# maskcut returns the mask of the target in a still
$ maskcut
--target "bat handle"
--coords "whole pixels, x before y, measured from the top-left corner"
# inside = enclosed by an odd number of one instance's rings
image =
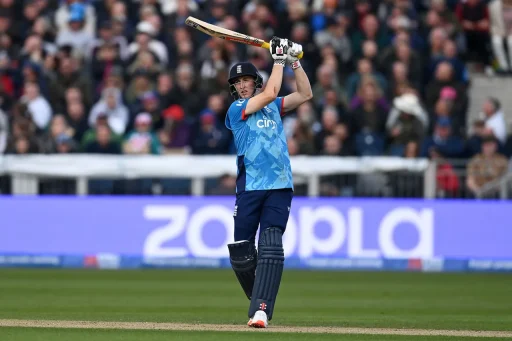
[[[266,49],[270,49],[270,44],[267,42],[263,42],[263,45],[262,43],[261,47]],[[298,56],[299,60],[300,59],[302,58],[304,53],[303,54],[303,50]]]

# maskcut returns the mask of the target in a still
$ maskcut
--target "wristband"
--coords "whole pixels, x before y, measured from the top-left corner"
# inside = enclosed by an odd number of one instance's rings
[[[294,62],[290,64],[292,69],[294,70],[301,67],[301,65],[299,61],[300,60],[298,60],[294,61]]]
[[[274,60],[274,65],[280,65],[284,67],[286,63],[286,60],[284,59],[280,59],[282,60]]]

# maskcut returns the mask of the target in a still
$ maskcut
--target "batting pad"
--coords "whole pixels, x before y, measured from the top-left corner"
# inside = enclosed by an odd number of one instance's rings
[[[251,299],[255,278],[255,272],[257,264],[257,252],[253,242],[245,241],[240,241],[228,245],[230,256],[230,260],[232,267],[239,282],[248,299]]]
[[[275,302],[278,293],[284,266],[284,253],[282,241],[282,229],[275,227],[270,227],[261,233],[259,241],[258,253],[259,255],[257,265],[256,277],[252,295],[251,304],[249,310],[249,315],[250,319],[254,315],[256,311],[261,310],[265,311],[269,320],[271,320]]]

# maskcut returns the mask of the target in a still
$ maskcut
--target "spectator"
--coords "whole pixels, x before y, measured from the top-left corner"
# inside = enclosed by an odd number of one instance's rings
[[[77,151],[77,146],[75,142],[68,134],[64,133],[59,135],[55,138],[56,151],[55,152],[60,154],[64,154],[73,153]]]
[[[347,81],[346,90],[347,88],[347,96],[351,101],[355,95],[360,84],[363,78],[369,76],[373,77],[378,84],[379,84],[379,88],[383,91],[387,91],[387,82],[383,76],[383,75],[373,70],[373,67],[370,61],[366,59],[362,59],[358,61],[357,71],[351,74]]]
[[[230,64],[230,56],[229,52],[225,49],[221,48],[213,49],[211,56],[203,62],[200,72],[202,81],[202,87],[205,92],[210,92],[213,90],[212,86],[216,79],[219,72],[223,70],[227,69]],[[191,51],[192,49],[191,45],[190,47]],[[257,53],[256,56],[260,56]]]
[[[166,48],[164,44],[160,41],[154,39],[158,32],[152,23],[146,21],[142,21],[137,25],[137,29],[135,41],[128,46],[129,52],[129,59],[135,59],[137,55],[140,51],[149,51],[155,55],[155,56],[162,65],[167,65],[168,61],[168,53]]]
[[[435,104],[434,111],[429,113],[430,117],[431,124],[428,131],[433,131],[435,124],[438,118],[442,117],[446,117],[450,119],[454,128],[454,134],[462,136],[465,132],[464,128],[465,124],[464,122],[461,122],[462,118],[458,117],[456,111],[456,106],[457,94],[455,89],[449,86],[444,86],[441,90],[439,98]]]
[[[68,103],[66,112],[66,116],[68,124],[69,124],[71,137],[77,142],[81,141],[85,133],[89,129],[88,121],[86,113],[85,108],[82,102],[77,101],[73,101]]]
[[[131,80],[126,90],[126,102],[129,107],[133,107],[137,108],[133,111],[137,111],[138,107],[141,103],[138,103],[144,94],[149,92],[154,91],[156,85],[149,72],[143,69],[139,69],[132,75]]]
[[[86,131],[83,136],[81,142],[81,149],[84,150],[87,144],[97,140],[97,128],[101,126],[107,127],[110,131],[110,136],[112,140],[121,143],[122,139],[122,135],[116,134],[110,127],[108,123],[108,116],[104,113],[100,113],[97,117],[94,126]]]
[[[118,140],[112,138],[110,129],[105,125],[99,125],[96,129],[96,139],[93,141],[87,143],[84,148],[84,153],[99,154],[122,154],[121,146]]]
[[[368,133],[383,134],[385,131],[385,126],[387,119],[388,112],[385,108],[379,105],[378,101],[382,96],[382,90],[378,87],[376,82],[366,78],[362,80],[363,87],[361,93],[361,104],[349,113],[349,119],[352,130],[350,134],[354,136],[358,133],[363,132]]]
[[[314,132],[312,128],[308,123],[299,119],[295,127],[295,131],[293,136],[295,140],[298,145],[298,153],[304,155],[315,155],[316,152],[314,142]]]
[[[213,112],[207,109],[199,115],[199,122],[195,130],[193,139],[192,140],[192,154],[227,154],[229,145],[231,141],[231,136],[229,132],[219,120]]]
[[[177,92],[180,99],[179,103],[184,108],[186,116],[192,118],[196,118],[203,107],[205,103],[204,95],[195,91],[196,82],[194,77],[196,77],[193,66],[188,62],[186,62],[181,64],[177,67],[175,77],[177,85]],[[226,85],[225,88],[229,88]]]
[[[317,52],[318,50],[316,45],[310,37],[311,35],[311,31],[310,27],[306,23],[299,21],[294,21],[292,28],[291,27],[290,39],[295,42],[302,45],[303,49],[304,55],[301,61],[302,66],[310,79],[314,76],[314,72],[316,65],[320,64],[319,56]],[[345,52],[347,51],[342,51],[341,62],[345,64],[349,63],[351,55]],[[291,1],[287,6],[293,7]],[[264,54],[268,59],[269,55]]]
[[[362,56],[364,59],[368,59],[372,64],[373,69],[380,72],[382,71],[378,59],[379,52],[377,44],[373,41],[371,40],[367,40],[363,42],[362,51]]]
[[[236,177],[228,174],[226,174],[221,176],[218,180],[218,182],[217,186],[210,191],[210,195],[231,195],[235,192],[236,188]]]
[[[160,154],[160,144],[157,137],[151,129],[152,119],[150,113],[139,113],[135,119],[135,129],[127,134],[123,146],[123,150],[125,154]]]
[[[321,152],[322,155],[331,156],[341,156],[342,154],[342,144],[340,140],[334,135],[329,135],[331,136],[327,136],[324,140],[324,145]]]
[[[503,152],[506,157],[510,159],[511,157],[512,159],[512,135],[508,135],[507,139],[504,146],[503,147]],[[511,169],[512,171],[512,168],[510,168]]]
[[[0,110],[0,154],[4,154],[7,148],[8,139],[9,131],[8,120],[7,116],[4,112]]]
[[[324,141],[326,137],[334,134],[336,126],[339,121],[339,115],[335,108],[331,107],[326,107],[322,113],[321,118],[321,130],[316,133],[315,138],[315,150],[322,150],[325,144]]]
[[[472,125],[472,132],[468,137],[466,141],[466,156],[470,158],[481,152],[481,144],[483,139],[488,136],[490,131],[485,128],[485,121],[481,120],[475,120]]]
[[[502,155],[497,152],[498,146],[498,142],[494,137],[488,136],[482,142],[482,152],[471,158],[467,168],[467,174],[466,185],[471,192],[472,195],[477,195],[480,190],[487,184],[499,178],[505,174],[508,166],[507,159]]]
[[[119,49],[114,44],[108,43],[104,43],[97,49],[92,57],[91,65],[93,76],[94,84],[94,88],[97,90],[104,88],[104,82],[109,74],[113,68],[117,66],[123,68],[123,62],[119,53]]]
[[[315,33],[314,38],[315,43],[320,49],[327,45],[331,45],[336,54],[342,62],[347,63],[352,56],[352,50],[350,38],[347,36],[349,21],[345,16],[336,16],[326,18],[326,30],[319,31]]]
[[[182,107],[176,104],[173,104],[163,111],[162,115],[164,121],[162,129],[158,133],[160,143],[162,146],[164,154],[188,154],[190,150],[191,138],[191,126],[185,119],[185,113]]]
[[[491,1],[488,6],[490,21],[490,29],[493,51],[498,63],[499,71],[504,72],[510,72],[512,68],[512,0],[498,0],[494,1]],[[508,59],[505,52],[504,44],[507,48],[508,54]]]
[[[442,55],[439,55],[431,60],[431,64],[430,69],[432,73],[436,70],[438,64],[444,61],[448,62],[452,65],[454,72],[456,80],[466,83],[468,82],[468,71],[466,66],[458,56],[458,52],[456,44],[453,40],[446,40],[443,45],[443,51]]]
[[[446,34],[446,38],[452,39],[459,42],[464,35],[463,28],[455,12],[454,13],[446,3],[446,0],[432,0],[430,6],[431,10],[429,14],[432,12],[436,14],[439,18],[439,23],[433,25],[429,25],[435,23],[428,20],[427,24],[432,27],[438,27],[442,28]]]
[[[74,2],[70,7],[70,13],[68,19],[69,26],[60,30],[56,39],[56,43],[59,47],[66,46],[71,46],[73,50],[73,55],[83,57],[87,56],[87,53],[92,45],[94,40],[94,33],[86,30],[86,6],[79,2]]]
[[[162,110],[157,92],[153,91],[148,91],[144,93],[139,99],[137,104],[132,106],[132,111],[139,112],[145,112],[150,114],[152,118],[152,129],[156,131],[162,127],[163,123],[161,112]]]
[[[451,87],[455,92],[456,101],[454,101],[454,115],[460,125],[461,129],[465,128],[467,105],[468,103],[466,90],[464,85],[454,79],[454,71],[452,65],[447,62],[440,62],[435,71],[435,78],[433,79],[427,84],[425,92],[425,101],[426,107],[429,112],[435,111],[435,106],[441,95],[442,90],[446,87]]]
[[[408,72],[406,64],[400,61],[397,61],[393,63],[392,67],[390,84],[388,88],[387,97],[389,100],[393,100],[396,97],[403,95],[405,91],[413,86],[408,79]]]
[[[423,144],[421,154],[422,157],[432,157],[432,153],[436,153],[445,158],[458,158],[463,156],[464,148],[464,144],[462,138],[452,135],[452,124],[449,118],[443,117],[438,119],[435,127],[434,134],[430,137],[426,138]]]
[[[476,61],[486,66],[490,66],[490,52],[488,48],[490,42],[489,31],[490,25],[488,7],[482,0],[467,0],[466,2],[458,4],[456,10],[457,17],[462,24],[466,37],[470,60]]]
[[[430,33],[429,38],[429,59],[434,60],[435,58],[439,58],[443,56],[444,49],[444,45],[448,38],[449,38],[447,33],[445,29],[441,27],[438,27],[433,29]]]
[[[499,100],[492,97],[487,98],[482,107],[481,119],[485,121],[485,125],[486,135],[492,134],[497,139],[500,144],[504,144],[507,137],[505,117],[503,112],[501,108],[501,104]]]
[[[52,109],[49,103],[40,93],[39,85],[35,83],[26,83],[25,86],[25,94],[21,100],[27,104],[29,112],[32,118],[38,129],[43,130],[45,129],[50,121],[53,114]]]
[[[49,102],[64,106],[66,90],[71,87],[76,87],[80,89],[85,106],[90,107],[92,103],[92,85],[90,79],[80,72],[80,61],[74,57],[64,56],[59,59],[58,70],[55,77],[50,81],[49,90]]]
[[[412,94],[405,94],[395,99],[393,108],[389,114],[388,119],[386,123],[386,127],[391,140],[390,143],[390,154],[394,156],[404,156],[406,147],[409,143],[414,142],[417,144],[421,143],[428,128],[429,118],[419,102],[418,97]]]
[[[369,15],[365,15],[361,22],[361,29],[357,29],[352,36],[352,53],[355,59],[359,59],[362,55],[362,46],[364,41],[369,40],[374,41],[377,45],[379,50],[381,50],[390,42],[383,30],[380,26],[379,22],[376,16],[372,14],[367,14]]]
[[[50,154],[57,152],[57,140],[60,136],[61,141],[66,141],[63,137],[63,135],[70,135],[69,127],[64,116],[59,114],[53,117],[50,125],[49,130],[41,139],[41,143],[40,148],[41,152]]]
[[[159,103],[160,101],[162,107],[165,108],[169,107],[170,105],[178,103],[179,100],[176,89],[175,90],[174,78],[172,74],[167,72],[163,72],[158,76],[157,85],[157,90],[159,98]]]
[[[110,88],[103,89],[103,91],[101,100],[92,107],[88,120],[90,126],[93,127],[99,114],[105,114],[108,118],[108,123],[111,129],[117,134],[123,134],[125,131],[128,124],[129,116],[128,110],[122,102],[121,93],[118,89]]]
[[[389,103],[384,95],[384,93],[377,82],[372,76],[368,76],[363,78],[359,84],[358,89],[356,95],[352,99],[350,105],[350,110],[355,110],[363,104],[363,100],[365,92],[367,87],[372,87],[377,90],[377,105],[386,111],[390,109]],[[343,112],[343,108],[339,105],[337,101],[329,101],[329,96],[332,91],[326,92],[326,97],[327,105],[336,106],[339,112]]]
[[[337,98],[343,99],[343,103],[347,103],[346,98],[344,94],[344,89],[340,85],[336,75],[335,69],[325,64],[320,66],[317,70],[316,76],[317,82],[312,86],[313,96],[313,100],[317,108],[322,107],[322,100],[325,96],[326,91],[332,89],[336,90]]]
[[[434,148],[430,154],[432,160],[436,162],[436,193],[438,197],[445,198],[452,198],[456,197],[460,188],[460,184],[459,179],[455,170],[452,164],[447,160]]]
[[[137,72],[142,70],[146,72],[151,79],[156,79],[159,74],[163,72],[163,66],[157,62],[154,55],[148,51],[140,51],[137,55],[135,59],[132,63],[128,68],[128,76],[131,77]]]
[[[128,57],[128,42],[125,36],[118,35],[114,35],[113,24],[112,20],[105,19],[101,23],[99,27],[99,35],[94,41],[91,45],[89,56],[94,56],[99,48],[100,48],[104,45],[110,45],[115,47],[119,56],[122,61],[126,61]]]
[[[7,154],[15,154],[19,155],[30,154],[34,154],[39,152],[39,150],[36,146],[30,139],[25,136],[20,136],[16,138],[15,139],[13,145],[9,148],[7,150]]]
[[[90,36],[94,36],[96,32],[96,13],[94,7],[91,6],[83,2],[87,1],[80,0],[76,1],[72,0],[64,0],[59,8],[55,14],[55,22],[58,31],[64,31],[70,29],[71,23],[74,17],[78,17],[83,18],[85,22],[84,29]]]

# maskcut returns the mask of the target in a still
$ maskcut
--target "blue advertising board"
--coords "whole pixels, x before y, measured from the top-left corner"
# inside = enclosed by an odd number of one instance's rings
[[[106,267],[115,268],[164,267],[229,267],[227,244],[233,240],[233,219],[234,197],[0,197],[0,266]],[[284,239],[286,267],[294,268],[448,271],[512,271],[512,229],[509,222],[512,212],[512,203],[503,201],[441,201],[431,200],[294,198]]]

